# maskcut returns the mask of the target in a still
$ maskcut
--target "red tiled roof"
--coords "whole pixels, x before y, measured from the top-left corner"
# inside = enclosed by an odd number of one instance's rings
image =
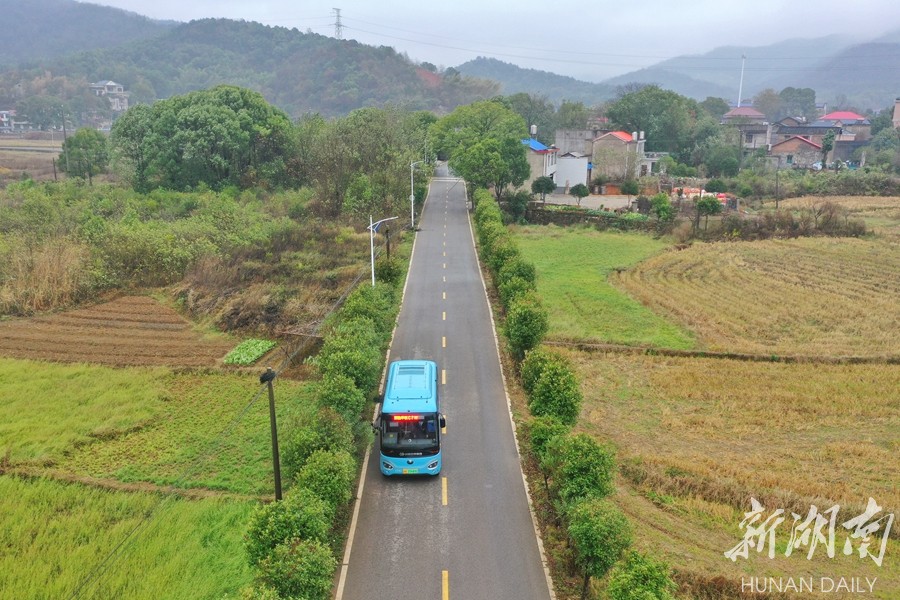
[[[865,117],[850,111],[836,111],[823,116],[820,120],[839,120],[843,121],[856,120],[865,120]]]
[[[596,139],[601,139],[609,136],[613,136],[622,141],[627,143],[633,141],[632,135],[624,131],[614,131],[605,134]]]

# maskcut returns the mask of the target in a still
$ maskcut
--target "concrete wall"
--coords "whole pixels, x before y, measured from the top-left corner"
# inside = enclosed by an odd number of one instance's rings
[[[583,183],[589,186],[588,177],[588,164],[589,160],[587,156],[579,158],[573,157],[561,157],[558,159],[557,168],[555,179],[558,188],[564,188],[568,185],[569,188],[579,183]]]

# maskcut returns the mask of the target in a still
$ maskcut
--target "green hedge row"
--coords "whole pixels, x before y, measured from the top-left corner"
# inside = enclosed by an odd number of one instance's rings
[[[489,268],[505,313],[503,331],[513,355],[520,361],[526,352],[538,345],[549,329],[549,315],[535,292],[536,272],[534,266],[523,259],[510,234],[503,223],[502,213],[499,206],[487,190],[479,189],[474,192],[475,212],[474,219],[482,262]]]
[[[244,591],[244,599],[298,598],[324,600],[329,599],[337,561],[333,544],[336,525],[351,500],[357,472],[357,447],[369,442],[368,421],[362,417],[368,400],[376,391],[398,309],[399,295],[393,284],[379,283],[375,286],[361,285],[349,295],[341,308],[326,323],[323,346],[314,361],[322,377],[315,385],[315,405],[297,410],[286,423],[281,450],[283,469],[288,488],[282,501],[262,505],[253,512],[245,539],[248,562],[256,569],[257,585]]]

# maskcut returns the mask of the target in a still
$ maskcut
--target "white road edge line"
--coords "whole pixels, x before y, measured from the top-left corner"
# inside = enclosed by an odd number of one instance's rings
[[[538,546],[548,588],[550,600],[556,600],[549,564],[547,560],[546,555],[526,477],[521,468],[522,459],[512,411],[511,403],[499,348],[499,341],[491,307],[490,301],[477,252],[471,215],[467,212],[467,219],[469,226],[476,260],[489,312],[500,371],[507,403],[508,412],[513,432],[522,480],[526,495],[535,535]]]
[[[367,448],[364,458],[358,487],[355,498],[355,504],[344,554],[341,566],[340,574],[334,600],[342,600],[347,575],[349,568],[349,562],[356,530],[368,464],[372,447],[371,445]],[[398,324],[410,277],[410,273],[418,238],[417,234],[414,240],[403,290],[401,297],[400,309],[397,315],[386,355],[385,362],[378,390],[383,390],[392,347]],[[423,214],[431,191],[432,181],[429,181],[428,189],[422,210]],[[372,418],[373,423],[378,414],[380,403],[375,406]]]

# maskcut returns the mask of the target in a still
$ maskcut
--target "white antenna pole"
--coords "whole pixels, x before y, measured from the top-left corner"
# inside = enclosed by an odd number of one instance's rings
[[[746,57],[743,53],[742,55],[742,61],[740,81],[739,92],[737,102],[737,107],[739,108],[741,107],[742,95],[743,80],[744,74],[744,65]]]

